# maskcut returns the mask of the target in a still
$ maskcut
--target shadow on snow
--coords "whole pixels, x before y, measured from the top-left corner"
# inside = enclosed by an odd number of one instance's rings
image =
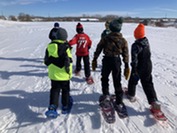
[[[11,76],[31,76],[42,77],[47,76],[47,73],[43,71],[41,71],[41,69],[45,69],[46,67],[43,63],[43,59],[41,58],[20,58],[22,57],[16,58],[8,58],[0,57],[0,62],[1,60],[4,61],[2,60],[13,61],[18,61],[26,63],[24,65],[20,65],[19,67],[28,69],[29,70],[25,70],[21,69],[23,70],[18,69],[21,71],[13,71],[9,70],[5,71],[0,71],[0,77],[3,79],[10,79]],[[32,64],[28,64],[32,62],[33,62]],[[13,62],[12,64],[12,69],[13,67]]]

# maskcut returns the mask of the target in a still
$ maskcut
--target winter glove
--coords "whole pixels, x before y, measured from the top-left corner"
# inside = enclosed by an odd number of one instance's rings
[[[97,67],[97,60],[94,58],[92,61],[92,70],[95,71]]]
[[[69,47],[71,51],[73,47],[69,46]]]
[[[130,69],[129,68],[125,68],[124,70],[124,74],[126,81],[129,77],[130,73]]]
[[[70,69],[69,67],[65,67],[65,70],[69,75]]]
[[[130,69],[128,65],[128,63],[125,63],[124,75],[126,80],[129,78],[130,73]]]
[[[136,68],[132,68],[132,75],[135,81],[138,81],[139,80],[139,76],[137,71]]]
[[[133,77],[136,82],[139,81],[139,75],[137,73],[133,73]]]
[[[69,57],[67,56],[66,55],[64,64],[65,68],[65,70],[69,75],[70,71],[70,63],[71,61]]]

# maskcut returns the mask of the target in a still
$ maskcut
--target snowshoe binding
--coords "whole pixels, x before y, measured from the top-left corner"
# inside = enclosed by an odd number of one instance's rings
[[[166,121],[167,119],[167,118],[161,110],[160,104],[156,103],[158,102],[153,102],[151,105],[150,110],[152,114],[155,118],[156,119],[162,121]]]
[[[124,118],[128,117],[128,115],[126,107],[124,103],[123,102],[120,104],[116,104],[116,95],[111,95],[111,100],[114,106],[114,108],[120,118]]]
[[[49,118],[57,118],[58,114],[59,115],[57,111],[56,112],[57,107],[55,105],[51,105],[48,107],[48,111],[45,112],[45,115]]]
[[[119,104],[114,104],[114,106],[115,110],[120,118],[124,118],[128,117],[128,115],[126,107],[124,103],[123,102]]]
[[[86,80],[87,84],[93,84],[94,82],[92,77],[90,76],[91,77],[87,77]]]
[[[69,114],[73,105],[73,99],[70,95],[70,100],[69,98],[70,101],[68,106],[62,106],[62,114]]]

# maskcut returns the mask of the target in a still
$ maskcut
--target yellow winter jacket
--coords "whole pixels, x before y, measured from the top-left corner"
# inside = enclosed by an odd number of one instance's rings
[[[44,62],[48,67],[48,75],[51,80],[60,81],[67,81],[71,79],[72,77],[72,55],[71,50],[69,46],[65,41],[59,40],[55,40],[48,44],[48,46],[46,50],[45,59],[44,57]]]

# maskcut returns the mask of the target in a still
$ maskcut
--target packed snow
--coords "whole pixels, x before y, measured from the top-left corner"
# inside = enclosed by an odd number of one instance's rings
[[[71,81],[71,94],[74,100],[74,104],[70,114],[66,115],[61,114],[61,110],[59,107],[58,111],[60,115],[55,119],[50,119],[46,118],[45,113],[49,104],[50,79],[48,79],[46,66],[43,64],[43,60],[45,49],[50,41],[48,35],[51,28],[53,28],[53,22],[13,22],[0,20],[0,92],[0,132],[3,133],[59,133],[177,133],[177,50],[177,29],[172,27],[164,28],[146,26],[146,35],[149,40],[151,47],[153,67],[153,81],[158,98],[162,106],[162,109],[168,118],[168,122],[159,122],[154,119],[150,113],[149,109],[150,105],[148,103],[140,83],[138,84],[136,94],[137,102],[131,103],[124,96],[124,102],[127,107],[129,117],[121,120],[116,114],[116,122],[113,124],[107,124],[104,120],[99,110],[98,101],[99,97],[102,93],[100,80],[101,76],[101,67],[102,53],[98,59],[98,67],[95,72],[91,73],[94,78],[95,84],[89,85],[85,82],[83,69],[82,69],[80,78],[74,75]],[[93,54],[100,39],[101,33],[104,29],[104,22],[83,22],[84,30],[90,37],[93,42],[90,52],[90,63],[93,58]],[[126,39],[130,50],[131,45],[134,41],[133,32],[137,24],[132,24],[124,23],[121,32]],[[60,26],[66,29],[68,33],[68,40],[72,38],[76,33],[75,29],[77,22],[60,22]],[[113,95],[114,92],[111,74],[110,77],[110,91]],[[75,46],[73,46],[73,70],[75,67]],[[127,82],[122,73],[122,86],[126,86]],[[122,65],[122,70],[124,69],[124,65]]]

